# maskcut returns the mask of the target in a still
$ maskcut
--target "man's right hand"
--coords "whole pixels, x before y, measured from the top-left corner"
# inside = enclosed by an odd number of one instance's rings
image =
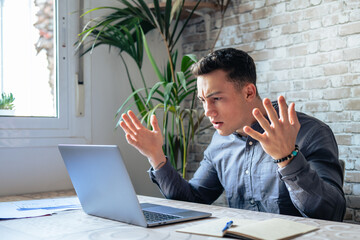
[[[165,156],[162,149],[163,142],[163,138],[156,116],[154,115],[151,116],[151,125],[153,129],[152,131],[143,126],[139,120],[133,112],[130,109],[127,114],[122,114],[123,121],[120,122],[120,125],[126,134],[126,138],[128,143],[133,146],[142,154],[148,158],[150,163],[155,170],[159,169],[161,167],[165,164],[166,160]]]

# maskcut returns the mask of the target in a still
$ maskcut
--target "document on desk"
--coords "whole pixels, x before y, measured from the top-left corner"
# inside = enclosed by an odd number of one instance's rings
[[[0,219],[9,219],[22,218],[42,216],[46,215],[50,215],[60,211],[63,211],[77,209],[81,209],[80,203],[77,197],[70,197],[68,198],[46,199],[36,200],[32,200],[9,202],[4,202],[0,203]]]
[[[278,218],[274,218],[262,221],[258,221],[245,219],[238,219],[223,218],[219,219],[200,224],[176,230],[179,232],[189,233],[203,235],[217,237],[222,237],[226,236],[244,239],[290,239],[296,236],[310,232],[318,229],[318,227],[313,226],[288,220]],[[225,225],[230,221],[234,221],[231,227],[224,231],[223,230]]]

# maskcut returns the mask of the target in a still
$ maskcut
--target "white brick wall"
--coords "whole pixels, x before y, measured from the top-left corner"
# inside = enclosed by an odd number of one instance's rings
[[[327,123],[333,130],[339,145],[340,158],[346,162],[346,169],[344,189],[346,194],[348,210],[346,216],[346,221],[360,222],[360,0],[353,0],[234,0],[226,14],[224,27],[215,48],[234,47],[246,51],[256,60],[258,76],[258,87],[261,97],[268,97],[275,100],[278,95],[284,95],[288,102],[295,102],[297,110],[305,112],[318,118]],[[196,53],[199,57],[206,54],[212,45],[220,25],[219,13],[213,13],[211,27],[211,39],[206,39],[203,19],[194,19],[184,34],[183,45],[184,53]],[[189,174],[191,176],[201,158],[202,152],[195,151],[205,148],[211,137],[212,130],[200,136],[201,141],[192,147],[193,151],[191,155],[193,160]]]

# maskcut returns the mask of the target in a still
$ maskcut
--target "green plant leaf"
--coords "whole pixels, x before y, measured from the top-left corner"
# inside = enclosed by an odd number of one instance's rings
[[[182,86],[185,90],[186,92],[187,90],[187,82],[185,77],[184,72],[177,72],[177,77],[180,82]]]
[[[117,117],[122,111],[122,110],[127,103],[133,98],[133,96],[140,92],[144,90],[144,88],[139,88],[141,89],[138,89],[131,93],[128,97],[120,107],[116,113],[115,117],[116,116]]]
[[[154,2],[155,14],[158,24],[158,25],[160,28],[160,32],[163,32],[164,30],[164,22],[162,16],[161,9],[160,11],[159,1],[157,0],[152,1]]]
[[[167,40],[169,39],[169,33],[171,21],[172,4],[172,0],[166,0],[166,2],[164,14],[164,30],[162,32],[164,33],[166,41]]]
[[[164,82],[165,81],[164,78],[159,69],[157,66],[156,62],[151,53],[148,45],[147,42],[145,35],[141,28],[141,32],[143,40],[145,50],[148,56],[150,62],[156,74],[160,81]]]
[[[154,107],[153,108],[148,110],[144,115],[141,120],[141,122],[145,122],[144,121],[147,123],[147,127],[150,128],[151,124],[150,123],[150,116],[154,114],[155,114],[155,113],[158,109],[163,107],[163,105],[164,104],[160,103],[158,104]]]
[[[192,64],[196,63],[198,61],[196,55],[192,54],[189,54],[185,55],[182,59],[181,66],[181,70],[182,72],[186,72]]]
[[[166,83],[164,91],[164,107],[166,108],[168,104],[168,102],[171,97],[171,93],[174,83],[172,82],[168,83]]]
[[[153,95],[163,83],[164,82],[157,82],[151,89],[147,99],[146,104],[148,104],[151,99],[152,99]]]

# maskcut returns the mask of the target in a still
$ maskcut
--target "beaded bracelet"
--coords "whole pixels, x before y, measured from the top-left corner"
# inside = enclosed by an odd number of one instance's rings
[[[283,158],[275,160],[274,158],[273,162],[275,163],[278,163],[286,161],[297,155],[299,151],[299,149],[298,145],[295,145],[295,150],[291,152],[292,153],[287,156]]]

